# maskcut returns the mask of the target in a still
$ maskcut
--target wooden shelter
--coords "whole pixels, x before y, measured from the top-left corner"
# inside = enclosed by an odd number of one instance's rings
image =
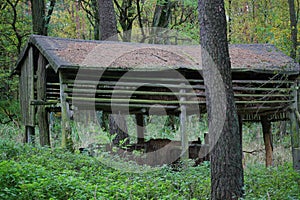
[[[71,109],[97,110],[112,113],[134,114],[139,117],[150,113],[157,114],[180,115],[181,122],[182,144],[183,148],[188,145],[184,124],[185,116],[191,114],[197,114],[206,112],[205,89],[202,76],[201,57],[201,50],[199,45],[192,46],[162,45],[116,42],[67,39],[33,35],[29,40],[17,63],[15,71],[20,77],[20,99],[24,125],[26,126],[26,137],[28,142],[36,124],[38,124],[42,135],[42,144],[49,144],[49,133],[47,112],[53,112],[60,111],[62,115],[62,125],[63,143],[66,144],[71,131],[69,122]],[[292,136],[294,164],[295,168],[300,169],[300,163],[299,104],[299,66],[290,58],[269,44],[242,44],[229,46],[232,66],[232,76],[235,99],[239,115],[243,117],[243,121],[258,122],[262,121],[266,130],[269,124],[274,121],[290,120],[292,125]],[[138,138],[143,139],[142,129],[138,129]]]

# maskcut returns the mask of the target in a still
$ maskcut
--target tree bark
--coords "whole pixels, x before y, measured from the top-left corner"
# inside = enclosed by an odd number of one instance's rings
[[[167,28],[169,24],[171,13],[172,2],[170,0],[162,1],[158,0],[156,4],[152,23],[152,27],[151,34],[153,38],[150,41],[150,43],[160,44],[169,43],[167,42],[169,38],[162,38],[164,37],[159,34],[161,33],[163,28]]]
[[[135,9],[133,5],[133,1],[131,0],[123,0],[120,6],[118,0],[114,0],[114,2],[118,10],[119,14],[119,22],[122,28],[123,33],[122,36],[122,40],[125,42],[129,42],[131,41],[132,29],[133,23],[137,16],[137,14],[135,14]]]
[[[117,31],[117,25],[115,13],[114,9],[113,0],[98,0],[98,7],[100,23],[100,40],[110,40],[116,41],[118,40]],[[116,134],[115,138],[113,138],[113,144],[118,146],[121,145],[126,145],[130,142],[128,133],[127,128],[125,117],[120,114],[113,114],[109,116],[110,132],[111,136],[112,135]]]
[[[99,40],[100,38],[100,24],[99,13],[98,8],[99,8],[97,0],[92,0],[91,3],[92,3],[92,7],[94,15],[95,20],[94,21],[94,38],[95,40]]]
[[[261,116],[261,121],[263,133],[263,137],[265,146],[266,162],[266,167],[272,166],[273,164],[273,151],[272,136],[272,132],[271,123],[268,119],[268,116]]]
[[[298,58],[297,57],[297,45],[298,47],[297,37],[298,33],[297,24],[298,23],[295,9],[295,5],[294,0],[288,0],[289,6],[290,21],[291,35],[292,48],[290,54],[290,56],[294,59]]]
[[[200,38],[201,44],[204,51],[201,52],[203,69],[203,76],[206,88],[206,96],[209,124],[209,133],[211,152],[210,156],[211,162],[211,199],[237,199],[243,196],[243,179],[242,156],[242,151],[241,138],[239,128],[238,118],[233,95],[230,60],[228,48],[225,11],[223,0],[199,0],[199,10]],[[215,124],[219,121],[224,121],[223,125],[220,127]],[[223,119],[218,117],[224,115]],[[219,95],[223,93],[225,95]]]
[[[156,5],[154,14],[153,18],[152,27],[156,27],[167,28],[168,26],[171,13],[171,5],[172,5],[171,1],[167,0],[166,1],[162,1],[158,0]]]
[[[46,15],[46,6],[44,0],[31,0],[32,20],[32,29],[34,34],[43,35],[48,35],[48,25],[50,22],[51,16],[53,12],[56,0],[50,0],[49,10]],[[48,119],[48,114],[45,109],[45,106],[39,106],[37,110],[38,122],[39,129],[40,133],[40,142],[41,146],[50,146],[50,139]],[[45,61],[42,56],[43,55],[38,55],[38,67],[37,72],[38,76],[37,81],[37,98],[40,100],[44,100],[46,97],[46,74]]]
[[[98,0],[98,6],[100,25],[100,40],[113,40],[113,41],[117,40],[117,24],[116,19],[113,2],[112,0]]]
[[[32,18],[33,33],[39,35],[47,35],[46,29],[45,26],[46,23],[45,18],[45,1],[43,0],[31,0]]]
[[[144,144],[145,140],[144,135],[145,128],[144,125],[145,127],[144,120],[144,115],[142,114],[136,114],[135,116],[136,120],[137,130],[137,143],[140,144]]]
[[[50,22],[51,16],[53,12],[55,4],[56,4],[56,0],[50,0],[50,3],[49,8],[47,14],[46,12],[46,8],[45,1],[43,0],[31,0],[32,19],[32,23],[33,33],[39,35],[47,35],[48,33],[48,26]]]
[[[118,146],[125,146],[129,144],[129,138],[127,126],[126,121],[124,115],[118,114],[112,114],[111,113],[109,122],[110,124],[110,134],[114,136],[113,140],[112,141],[113,145]]]

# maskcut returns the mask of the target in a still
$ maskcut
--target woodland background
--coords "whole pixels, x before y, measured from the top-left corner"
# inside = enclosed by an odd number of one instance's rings
[[[18,89],[18,77],[12,75],[15,64],[20,53],[29,36],[33,33],[31,4],[29,0],[0,0],[0,138],[0,199],[97,199],[101,198],[110,199],[143,199],[209,199],[210,191],[209,166],[207,162],[197,167],[191,167],[179,172],[173,172],[170,168],[166,167],[151,173],[136,174],[131,172],[125,173],[113,169],[103,165],[104,157],[95,159],[83,154],[66,152],[59,148],[49,149],[16,143],[21,141],[23,130],[19,112]],[[299,62],[300,54],[298,47],[299,37],[297,33],[300,29],[298,25],[300,7],[299,0],[243,0],[237,1],[225,0],[228,27],[228,38],[230,44],[245,43],[268,43],[273,44],[279,49]],[[243,129],[244,136],[243,147],[245,154],[245,183],[246,199],[300,199],[300,175],[293,170],[291,165],[291,150],[288,123],[273,123],[274,157],[274,167],[266,169],[264,165],[264,151],[260,124],[244,124]],[[180,34],[195,41],[199,41],[198,2],[194,0],[114,0],[115,9],[117,16],[119,38],[124,41],[141,42],[141,38],[134,34],[130,36],[123,33],[129,30],[137,28],[146,31],[148,27],[161,27],[176,31]],[[86,39],[90,40],[99,39],[99,21],[96,0],[46,0],[45,16],[47,32],[49,36]],[[83,141],[83,132],[100,140],[106,140],[101,136],[104,130],[78,125],[74,131],[75,141],[81,144],[90,141]],[[171,137],[172,131],[165,127],[149,127],[152,136],[166,138]],[[207,132],[207,121],[190,120],[189,128],[196,132]],[[60,126],[53,125],[52,131],[55,142],[59,136]],[[135,133],[133,120],[127,119],[128,131]],[[124,163],[124,167],[136,169],[134,165]],[[53,122],[59,125],[59,120]],[[60,146],[54,142],[53,146]]]

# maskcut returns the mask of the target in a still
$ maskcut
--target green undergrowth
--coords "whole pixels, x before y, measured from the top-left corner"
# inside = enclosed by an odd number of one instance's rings
[[[50,149],[18,144],[11,141],[0,140],[0,199],[92,199],[209,199],[210,195],[210,176],[209,163],[207,162],[197,167],[188,167],[176,172],[167,166],[162,167],[157,170],[149,170],[146,166],[144,171],[140,169],[135,172],[128,172],[124,169],[134,164],[122,163],[117,170],[111,167],[100,158],[94,158],[87,155],[77,153],[73,154],[66,152],[62,149]],[[285,165],[268,169],[261,165],[248,166],[245,172],[245,181],[246,199],[300,199],[300,174],[293,171],[290,163]]]

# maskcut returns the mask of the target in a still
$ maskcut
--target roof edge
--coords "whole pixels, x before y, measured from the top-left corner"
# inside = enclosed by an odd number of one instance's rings
[[[44,51],[43,47],[38,44],[38,38],[48,38],[48,36],[38,35],[36,35],[32,34],[27,41],[26,44],[23,48],[16,62],[15,67],[12,72],[12,75],[20,74],[20,67],[21,67],[29,49],[32,47],[33,47],[37,48],[42,55],[48,60],[50,64],[56,72],[57,72],[60,67],[60,65],[53,59],[51,58],[53,57]]]

